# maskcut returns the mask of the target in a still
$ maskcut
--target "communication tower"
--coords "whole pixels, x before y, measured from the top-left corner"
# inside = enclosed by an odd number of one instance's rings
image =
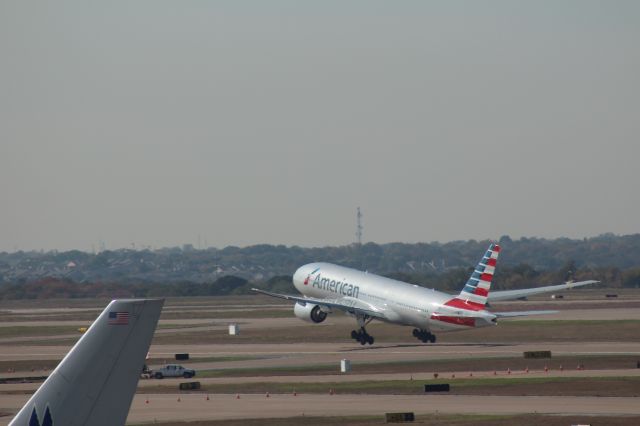
[[[357,223],[356,234],[357,244],[360,245],[362,244],[362,236],[363,232],[362,219],[363,215],[362,215],[360,207],[357,207]]]

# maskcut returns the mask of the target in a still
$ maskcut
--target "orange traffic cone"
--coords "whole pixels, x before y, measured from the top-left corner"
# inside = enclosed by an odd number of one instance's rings
[[[265,396],[267,398],[271,397],[270,396],[268,391]]]
[[[148,396],[145,401],[145,404],[149,404],[149,401]]]
[[[240,394],[237,394],[236,397],[236,399],[240,399]]]
[[[210,397],[207,393],[206,400],[209,401],[210,399]]]

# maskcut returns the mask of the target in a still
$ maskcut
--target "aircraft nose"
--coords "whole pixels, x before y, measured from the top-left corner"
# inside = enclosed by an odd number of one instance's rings
[[[304,266],[299,268],[295,271],[295,272],[293,276],[293,283],[296,288],[297,288],[301,285],[302,285],[305,278],[304,270]]]
[[[296,288],[300,290],[308,285],[308,281],[313,271],[317,269],[314,264],[307,264],[297,269],[293,276],[293,283]]]

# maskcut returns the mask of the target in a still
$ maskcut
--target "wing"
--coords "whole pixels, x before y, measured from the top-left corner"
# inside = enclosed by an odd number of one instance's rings
[[[592,284],[600,282],[595,280],[587,280],[589,281],[573,282],[568,282],[564,284],[517,290],[495,291],[490,292],[488,296],[488,301],[491,302],[506,300],[513,300],[537,294],[549,292],[559,291]]]
[[[350,297],[346,297],[331,299],[320,299],[301,296],[281,294],[258,289],[252,287],[252,291],[272,297],[294,301],[303,304],[309,303],[329,308],[335,308],[351,314],[361,314],[380,319],[386,320],[388,319],[383,310],[375,306]]]
[[[479,318],[486,320],[488,322],[492,321],[496,318],[508,318],[538,315],[547,315],[559,312],[554,310],[517,311],[507,312],[497,312],[484,310],[480,311],[474,311],[450,307],[445,305],[439,307],[437,311],[432,314],[434,316],[452,316],[456,317]]]

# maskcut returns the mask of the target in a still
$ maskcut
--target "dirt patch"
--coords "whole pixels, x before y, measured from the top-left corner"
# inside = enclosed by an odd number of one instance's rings
[[[0,373],[5,372],[28,372],[47,371],[51,370],[57,366],[60,360],[12,360],[10,361],[0,361]]]
[[[563,356],[550,359],[530,359],[505,357],[497,358],[475,357],[467,359],[445,360],[433,360],[398,362],[384,362],[352,363],[352,374],[420,373],[463,372],[461,373],[496,371],[502,374],[508,370],[515,372],[530,371],[542,371],[546,368],[551,371],[580,369],[587,370],[607,370],[635,368],[640,358],[636,356],[619,356]],[[249,368],[232,368],[198,371],[199,377],[247,377],[332,375],[337,373],[335,363],[325,365],[306,365],[282,367]]]
[[[20,337],[43,337],[62,334],[67,334],[75,332],[78,332],[78,328],[73,326],[10,326],[8,327],[0,327],[0,339]]]
[[[439,343],[451,343],[489,342],[496,343],[544,342],[627,341],[640,341],[640,321],[634,320],[606,321],[559,321],[506,321],[497,326],[450,333],[437,333]],[[337,320],[335,324],[324,324],[295,327],[274,328],[268,333],[261,329],[246,328],[239,336],[233,336],[233,343],[286,343],[351,342],[350,333],[354,327]],[[226,330],[216,330],[204,333],[180,332],[175,334],[155,335],[153,345],[168,344],[191,344],[230,343],[230,338]],[[377,343],[416,343],[417,341],[411,334],[412,328],[374,322],[368,328],[369,333],[375,337]]]
[[[336,394],[413,395],[424,394],[423,384],[449,383],[451,386],[450,395],[486,395],[509,396],[581,396],[636,397],[640,395],[640,378],[636,377],[558,378],[526,378],[442,379],[426,381],[420,380],[401,380],[317,383],[310,382],[286,383],[266,382],[214,384],[208,383],[202,385],[202,389],[196,393],[229,393],[252,394],[290,394],[295,392],[309,394],[327,394],[332,392]],[[176,388],[165,386],[150,386],[137,389],[140,394],[176,393]]]
[[[522,371],[526,369],[533,371],[543,371],[546,366],[549,370],[570,369],[575,369],[579,367],[589,370],[614,369],[624,369],[635,368],[640,360],[639,356],[562,356],[547,359],[501,358],[471,358],[463,360],[436,360],[395,363],[376,363],[366,364],[356,363],[352,364],[352,371],[357,374],[372,373],[451,372],[499,371],[503,372],[509,369],[513,371]],[[332,366],[334,372],[336,367]]]

